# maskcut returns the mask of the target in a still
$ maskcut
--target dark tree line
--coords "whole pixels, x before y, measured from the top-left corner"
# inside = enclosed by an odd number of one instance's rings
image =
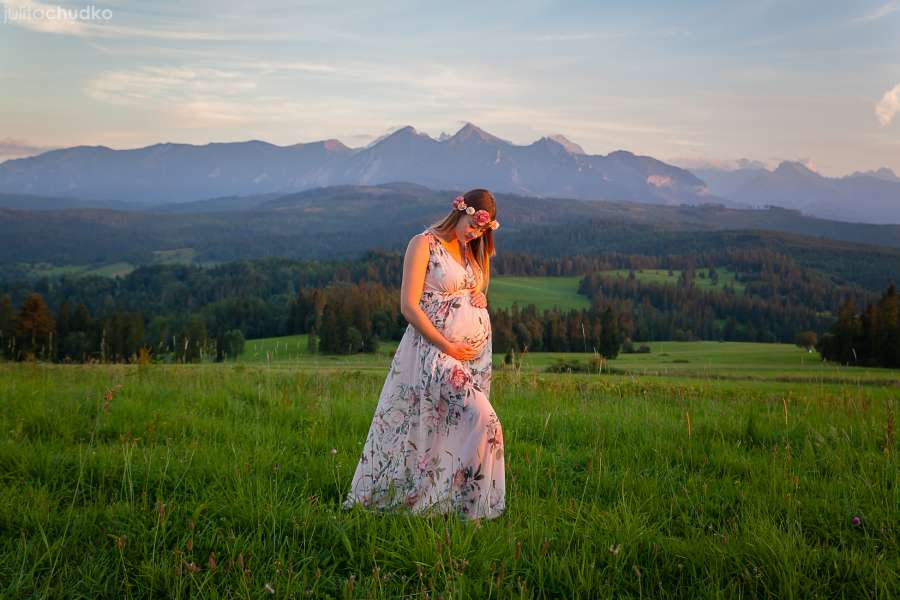
[[[82,302],[75,306],[64,300],[55,316],[39,293],[31,293],[17,309],[8,294],[0,298],[0,356],[12,360],[28,360],[37,359],[66,362],[136,362],[143,351],[147,355],[168,355],[173,361],[184,362],[198,361],[205,355],[219,361],[242,353],[245,338],[239,329],[210,333],[207,319],[197,315],[188,316],[178,319],[152,318],[149,322],[141,312],[115,311],[101,318],[94,318]]]
[[[900,296],[892,283],[877,302],[870,303],[861,313],[857,313],[856,304],[853,299],[848,299],[841,303],[836,321],[830,330],[820,339],[817,348],[824,358],[845,364],[855,364],[895,368],[900,367]]]
[[[146,266],[118,278],[64,276],[29,282],[0,281],[0,347],[6,357],[42,356],[50,360],[132,360],[143,347],[153,354],[187,362],[207,357],[222,360],[237,355],[244,338],[274,337],[298,333],[309,333],[311,350],[332,353],[373,352],[382,340],[399,339],[407,325],[398,308],[403,256],[389,252],[369,252],[356,261],[305,261],[277,258],[239,261],[210,268],[179,265]],[[831,314],[843,298],[852,298],[858,306],[875,298],[866,289],[837,285],[828,275],[798,266],[796,260],[768,249],[703,249],[683,255],[651,256],[610,253],[602,256],[553,258],[501,252],[491,261],[494,274],[523,275],[585,275],[579,291],[593,301],[588,311],[536,311],[533,306],[491,311],[495,350],[595,351],[612,357],[624,336],[639,341],[666,339],[715,339],[792,342],[799,331],[825,332],[834,320]],[[720,282],[711,291],[695,287],[693,274],[703,268],[714,283],[719,277],[717,267],[735,272],[744,294]],[[680,285],[643,283],[632,274],[639,269],[681,270]],[[631,269],[630,278],[610,277],[602,269]]]
[[[632,325],[629,317],[625,314],[617,312],[613,306],[601,308],[597,306],[590,309],[562,311],[555,309],[538,312],[533,304],[520,309],[516,304],[510,309],[490,310],[494,352],[507,352],[512,349],[519,353],[524,351],[565,352],[596,352],[607,358],[616,358],[624,340],[630,333]]]
[[[630,315],[633,322],[632,338],[639,341],[696,339],[762,342],[793,342],[800,331],[824,332],[834,321],[832,312],[844,296],[862,301],[872,297],[867,291],[836,284],[824,274],[800,267],[792,258],[770,251],[753,249],[704,252],[655,260],[653,268],[682,271],[677,285],[641,281],[632,274],[627,278],[611,276],[602,272],[593,273],[582,279],[578,292],[589,296],[594,304],[614,306],[619,313]],[[731,284],[720,284],[716,264],[736,272],[736,281],[744,287],[743,293],[738,293]],[[701,267],[708,269],[713,288],[700,288],[695,285],[695,271]]]
[[[594,274],[583,279],[580,290],[590,296],[593,304],[616,306],[619,312],[630,315],[633,322],[632,339],[643,341],[662,340],[690,340],[694,339],[763,342],[793,342],[798,331],[809,330],[820,331],[831,322],[830,318],[807,306],[735,293],[733,289],[727,287],[721,291],[707,291],[691,285],[672,285]]]
[[[302,288],[290,306],[288,325],[288,334],[310,333],[310,349],[324,353],[343,354],[358,352],[376,352],[380,340],[400,339],[406,327],[406,322],[400,313],[398,292],[387,288],[378,283],[363,282],[358,284],[341,283],[325,288]]]

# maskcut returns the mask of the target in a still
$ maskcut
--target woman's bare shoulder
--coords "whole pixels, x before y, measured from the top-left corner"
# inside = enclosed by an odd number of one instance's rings
[[[430,236],[427,232],[422,232],[412,237],[409,242],[407,248],[407,254],[418,255],[427,255],[430,250],[431,241]]]
[[[427,230],[413,236],[410,240],[408,246],[411,248],[420,249],[429,247],[433,240],[433,235]]]

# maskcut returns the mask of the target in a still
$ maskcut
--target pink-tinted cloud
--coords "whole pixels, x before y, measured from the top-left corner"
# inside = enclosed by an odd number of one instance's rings
[[[900,84],[897,84],[890,90],[885,93],[879,102],[875,107],[875,113],[881,125],[885,127],[890,124],[897,112],[900,112]]]
[[[4,138],[0,140],[0,161],[11,159],[37,155],[53,149],[52,147],[45,147],[32,144],[22,139]]]

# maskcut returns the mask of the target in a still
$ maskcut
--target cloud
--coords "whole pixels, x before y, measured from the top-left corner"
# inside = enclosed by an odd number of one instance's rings
[[[257,81],[241,71],[191,66],[160,67],[144,66],[133,69],[104,72],[89,82],[85,91],[90,97],[106,103],[169,113],[181,126],[199,126],[237,124],[254,122],[254,112],[252,104],[245,104],[238,100],[243,95],[257,90]],[[265,102],[258,102],[256,106],[266,106]]]
[[[713,159],[698,157],[677,157],[668,159],[666,162],[685,169],[728,171],[735,171],[741,169],[765,169],[772,170],[777,164],[777,162],[771,162],[767,163],[757,160],[744,158],[738,159]]]
[[[900,111],[900,84],[897,84],[890,90],[886,92],[875,107],[875,113],[881,125],[885,127],[889,125],[897,112]]]
[[[601,38],[600,34],[594,33],[546,33],[541,34],[521,36],[517,38],[523,41],[540,42],[570,42]],[[603,37],[624,37],[625,34],[604,35]]]
[[[875,21],[880,19],[900,10],[900,1],[891,1],[865,14],[851,20],[851,23],[861,23]]]
[[[796,161],[801,164],[808,169],[816,173],[819,173],[819,170],[815,162],[810,158],[800,158]]]
[[[47,147],[34,145],[22,139],[4,138],[0,140],[0,161],[37,155],[47,151],[55,149],[54,147]]]
[[[392,120],[425,107],[437,113],[462,107],[474,110],[489,97],[493,103],[512,102],[524,93],[524,85],[507,73],[475,65],[450,65],[428,61],[398,65],[352,61],[315,62],[242,59],[228,62],[226,67],[196,64],[165,66],[145,66],[101,72],[86,84],[85,95],[101,102],[156,112],[172,117],[182,127],[272,123],[279,119],[292,125],[317,114],[317,122],[326,122],[324,115],[348,126],[356,122],[351,131],[366,125],[365,115],[377,120],[376,113],[393,114]],[[349,84],[368,91],[365,95],[327,92],[336,86],[339,91]]]

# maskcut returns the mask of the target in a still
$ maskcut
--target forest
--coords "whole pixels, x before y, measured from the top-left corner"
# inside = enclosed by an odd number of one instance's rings
[[[123,277],[71,276],[0,282],[0,347],[7,358],[22,360],[31,357],[60,361],[130,361],[144,353],[156,360],[187,362],[207,359],[224,360],[239,354],[245,339],[308,333],[311,351],[339,354],[376,351],[380,341],[400,339],[407,325],[398,308],[402,261],[400,253],[372,251],[355,260],[311,261],[277,258],[238,261],[208,268],[186,265],[143,266]],[[494,275],[581,275],[579,293],[590,299],[590,309],[537,311],[533,305],[490,308],[494,352],[518,351],[596,352],[612,359],[625,341],[698,340],[793,342],[799,332],[813,331],[828,345],[832,326],[852,306],[874,305],[878,292],[801,265],[792,257],[770,249],[705,250],[668,256],[614,253],[560,258],[537,257],[521,253],[500,253],[491,262]],[[681,274],[676,285],[641,280],[637,275],[645,269],[664,269]],[[734,273],[734,281],[718,283],[718,269]],[[702,270],[710,285],[697,286],[696,272]],[[880,323],[891,323],[889,301],[886,305]],[[828,354],[846,363],[844,354],[823,346]],[[880,364],[882,354],[869,354],[869,363]],[[869,308],[856,321],[867,323]],[[627,271],[627,276],[612,275],[612,270]]]
[[[829,331],[819,341],[817,348],[825,359],[848,365],[870,365],[896,368],[900,366],[900,299],[895,286],[891,285],[882,295],[878,301],[870,303],[859,314],[853,299],[848,299],[842,302],[838,311],[837,319]]]

